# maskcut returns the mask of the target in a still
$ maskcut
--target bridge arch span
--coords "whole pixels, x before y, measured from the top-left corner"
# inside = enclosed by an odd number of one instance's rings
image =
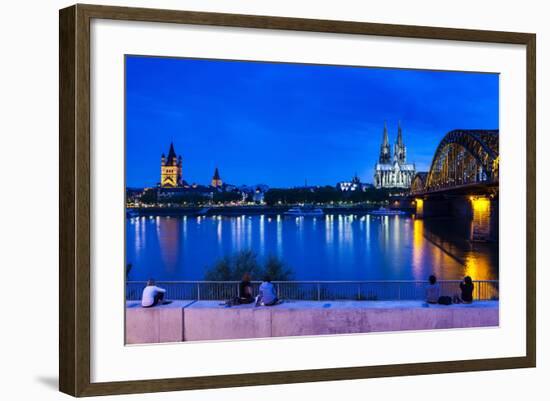
[[[412,195],[422,193],[425,191],[426,183],[428,177],[428,173],[426,172],[417,172],[413,178],[411,185],[410,191]]]
[[[498,182],[498,173],[499,155],[498,151],[499,141],[499,130],[453,130],[446,134],[437,147],[430,169],[425,180],[418,181],[417,186],[423,181],[425,193],[458,187],[471,184]],[[420,192],[418,187],[412,192]]]

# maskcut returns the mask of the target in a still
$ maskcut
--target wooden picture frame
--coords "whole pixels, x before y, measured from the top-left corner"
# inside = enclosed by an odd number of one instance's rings
[[[535,98],[536,38],[535,34],[338,21],[148,9],[87,5],[76,5],[60,10],[59,16],[60,38],[60,96],[59,111],[60,133],[60,198],[59,207],[60,239],[59,366],[59,391],[75,396],[86,396],[213,388],[397,376],[534,367],[536,362],[536,291],[535,248],[536,244],[535,131],[536,111]],[[526,356],[520,357],[417,363],[395,365],[339,368],[180,378],[92,383],[90,379],[91,346],[90,323],[90,126],[90,20],[102,19],[191,24],[217,26],[351,34],[526,45],[527,148],[526,245],[527,254],[526,323]]]

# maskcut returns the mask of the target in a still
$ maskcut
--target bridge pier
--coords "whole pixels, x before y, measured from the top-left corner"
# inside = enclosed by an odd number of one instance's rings
[[[470,236],[470,241],[494,241],[498,240],[498,222],[499,218],[498,201],[498,197],[488,196],[490,195],[474,196],[463,195],[447,196],[443,195],[441,196],[426,196],[422,198],[419,197],[415,199],[415,207],[416,209],[415,218],[427,219],[434,218],[456,218],[465,221],[469,221],[471,225]]]
[[[492,197],[490,205],[490,237],[491,241],[495,241],[495,242],[499,240],[499,202],[498,197]]]

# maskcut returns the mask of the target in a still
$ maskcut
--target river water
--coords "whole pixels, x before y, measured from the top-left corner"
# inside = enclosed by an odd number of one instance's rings
[[[498,249],[496,245],[469,241],[471,222],[446,220],[423,220],[405,216],[367,216],[333,214],[320,217],[293,217],[257,215],[252,216],[174,217],[136,217],[126,219],[126,260],[133,265],[128,280],[144,280],[151,278],[161,281],[182,280],[202,280],[206,270],[222,257],[231,255],[240,250],[253,250],[261,261],[269,255],[276,255],[293,271],[295,280],[425,280],[429,274],[436,274],[439,279],[460,279],[468,274],[475,280],[498,279]]]

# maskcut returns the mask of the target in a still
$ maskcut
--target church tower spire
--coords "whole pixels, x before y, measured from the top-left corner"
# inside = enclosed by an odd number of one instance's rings
[[[399,120],[398,125],[398,132],[396,142],[394,148],[394,159],[400,163],[405,163],[406,161],[406,148],[403,142],[402,135],[402,130],[401,125]]]
[[[213,177],[211,181],[211,186],[215,188],[219,188],[222,187],[223,183],[223,182],[221,179],[219,172],[218,167],[216,167],[214,173]]]
[[[179,187],[183,185],[182,174],[182,157],[177,155],[175,151],[173,143],[171,143],[167,158],[163,153],[161,159],[161,187],[166,188],[172,188]]]
[[[391,153],[388,136],[387,125],[385,121],[384,124],[383,139],[382,144],[380,150],[379,163],[384,164],[390,163]]]
[[[398,122],[398,129],[397,144],[400,146],[404,145],[403,144],[402,137],[402,133],[401,124],[399,120]]]

